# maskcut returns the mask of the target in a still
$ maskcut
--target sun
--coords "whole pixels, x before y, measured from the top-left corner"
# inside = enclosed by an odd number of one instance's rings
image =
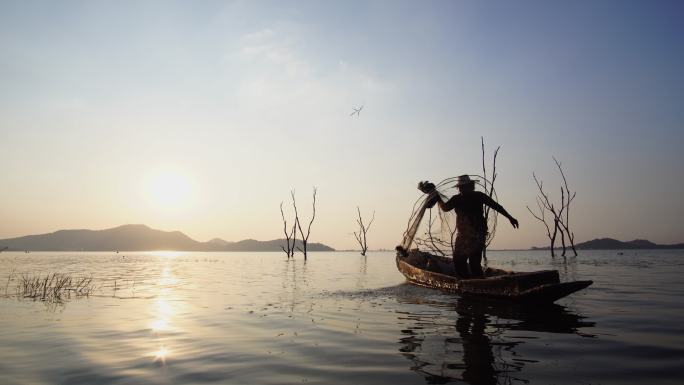
[[[187,177],[179,173],[167,171],[156,175],[149,180],[147,191],[148,198],[153,205],[162,208],[179,208],[187,206],[190,202],[192,193],[192,186]]]

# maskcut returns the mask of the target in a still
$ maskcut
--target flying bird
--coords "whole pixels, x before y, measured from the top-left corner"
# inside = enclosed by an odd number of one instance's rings
[[[351,116],[353,116],[355,113],[359,118],[361,110],[363,109],[364,105],[359,106],[361,107],[356,108],[352,107],[353,111],[350,115]]]

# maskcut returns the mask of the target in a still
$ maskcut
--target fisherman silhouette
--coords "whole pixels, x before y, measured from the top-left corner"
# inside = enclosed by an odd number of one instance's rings
[[[443,201],[432,183],[426,182],[419,184],[419,189],[425,193],[430,194],[430,200],[429,207],[439,204],[440,209],[444,211],[454,210],[457,216],[456,223],[457,235],[453,245],[453,258],[456,276],[460,278],[483,277],[483,272],[481,266],[482,252],[484,248],[487,231],[487,223],[484,217],[483,206],[486,205],[507,217],[514,228],[518,228],[518,221],[513,217],[500,205],[486,194],[475,190],[475,182],[467,175],[462,175],[457,178],[457,186],[459,193],[450,198],[447,202]]]

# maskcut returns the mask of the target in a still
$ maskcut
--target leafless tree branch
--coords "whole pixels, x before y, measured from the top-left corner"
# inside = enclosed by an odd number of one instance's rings
[[[363,219],[360,212],[360,208],[357,205],[357,213],[358,217],[356,221],[359,227],[359,231],[354,233],[355,237],[361,248],[361,255],[365,256],[368,248],[367,243],[367,233],[371,226],[374,220],[375,216],[375,211],[373,211],[372,217],[370,221],[367,225],[363,223]]]
[[[576,196],[576,192],[571,192],[568,184],[567,179],[563,170],[562,165],[554,156],[553,159],[560,173],[563,183],[561,187],[561,193],[567,197],[564,203],[565,216],[560,215],[559,224],[567,235],[571,247],[574,255],[577,256],[577,253],[574,242],[574,233],[570,229],[570,203],[574,200]]]
[[[281,245],[281,249],[286,253],[288,259],[293,258],[294,256],[294,251],[296,240],[296,228],[293,224],[292,229],[289,233],[288,230],[287,221],[284,214],[283,206],[283,202],[281,202],[280,205],[281,216],[283,221],[283,229],[285,237],[286,244],[285,246]]]
[[[558,231],[558,223],[556,210],[543,188],[543,182],[537,178],[536,174],[533,172],[533,178],[537,187],[539,192],[536,198],[536,203],[540,212],[536,213],[527,206],[528,211],[532,214],[534,218],[543,223],[545,227],[547,235],[550,241],[550,249],[552,257],[555,257],[555,242]],[[547,220],[545,215],[548,210],[553,216],[553,232],[551,229],[551,225]]]
[[[485,150],[485,146],[483,137],[481,137],[482,162],[483,176],[483,186],[486,194],[492,199],[494,192],[494,185],[497,175],[496,168],[496,164],[498,153],[501,147],[499,145],[494,152],[492,163],[492,174],[491,181],[487,181],[487,170],[485,160],[486,155]],[[486,251],[493,238],[493,231],[488,231],[485,240],[485,246],[483,249],[483,259],[487,262]],[[491,208],[485,205],[484,214],[485,224],[488,221]]]
[[[310,220],[308,225],[306,235],[304,234],[298,214],[295,197],[294,191],[291,192],[294,209],[295,210],[296,224],[302,239],[302,249],[296,248],[303,253],[305,261],[308,255],[307,250],[307,245],[311,230],[311,227],[314,221],[316,214],[316,199],[317,189],[314,185],[313,189],[312,214],[311,220]]]
[[[528,211],[538,220],[544,223],[547,231],[547,235],[551,242],[551,255],[555,256],[554,250],[556,234],[560,233],[561,238],[562,256],[565,258],[567,250],[566,237],[569,242],[575,256],[577,255],[576,249],[574,243],[574,234],[570,228],[569,221],[570,217],[569,213],[570,209],[570,205],[576,196],[576,192],[570,191],[566,176],[559,161],[554,156],[553,159],[560,173],[563,182],[560,188],[560,207],[554,205],[549,196],[544,190],[542,181],[533,173],[533,177],[538,189],[537,203],[540,211],[539,215],[535,213],[528,207]],[[553,234],[549,225],[546,221],[544,215],[547,210],[553,217]]]

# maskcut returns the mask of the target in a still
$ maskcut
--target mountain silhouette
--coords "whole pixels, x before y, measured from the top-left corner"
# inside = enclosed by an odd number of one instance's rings
[[[684,243],[664,245],[654,243],[648,240],[638,239],[625,242],[610,238],[600,238],[576,244],[575,247],[579,250],[612,250],[635,249],[684,249]],[[533,247],[533,249],[549,249],[549,247]],[[560,248],[558,245],[556,248]]]
[[[166,250],[189,251],[281,251],[281,245],[285,245],[285,239],[278,239],[266,241],[260,241],[249,239],[236,242],[230,242],[219,238],[215,238],[207,242],[199,242],[178,231],[165,231],[154,229],[142,224],[130,224],[103,230],[89,230],[85,229],[67,230],[61,230],[47,234],[31,235],[0,240],[0,249],[7,246],[8,250],[25,251],[143,251]],[[334,251],[332,247],[319,243],[309,243],[306,248],[311,251]],[[301,248],[301,240],[296,244]]]

